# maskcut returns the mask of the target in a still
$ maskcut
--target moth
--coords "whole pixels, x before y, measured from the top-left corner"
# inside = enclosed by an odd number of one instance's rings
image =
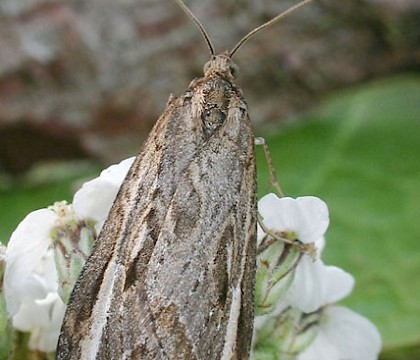
[[[181,0],[175,0],[197,25],[206,41],[212,56],[204,68],[204,77],[193,80],[181,96],[170,98],[165,109],[138,154],[122,185],[99,236],[72,292],[63,323],[56,353],[57,359],[249,359],[253,328],[253,301],[256,258],[256,222],[257,214],[254,136],[245,100],[240,89],[234,84],[235,66],[231,58],[238,48],[253,34],[310,0],[303,1],[247,35],[229,52],[216,55],[208,36],[196,18]]]

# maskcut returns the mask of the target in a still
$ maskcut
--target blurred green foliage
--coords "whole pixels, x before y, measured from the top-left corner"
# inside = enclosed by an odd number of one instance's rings
[[[331,222],[327,235],[327,245],[323,257],[326,263],[339,266],[354,275],[356,279],[355,291],[343,303],[367,317],[378,326],[384,341],[384,352],[381,359],[392,360],[413,359],[413,354],[420,358],[420,282],[417,277],[420,271],[420,77],[414,74],[403,77],[382,80],[343,92],[327,100],[321,108],[309,118],[295,121],[279,130],[271,131],[269,135],[257,134],[264,136],[272,154],[274,165],[285,193],[290,196],[316,195],[325,200],[329,206]],[[75,175],[66,179],[40,186],[14,185],[0,192],[0,239],[4,243],[21,219],[30,211],[47,206],[58,200],[71,200],[74,188]],[[261,149],[257,149],[257,158],[260,196],[269,191],[267,164]]]

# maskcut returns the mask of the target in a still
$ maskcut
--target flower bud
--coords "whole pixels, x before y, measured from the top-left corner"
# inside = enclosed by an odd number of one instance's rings
[[[258,330],[254,345],[254,351],[262,356],[264,354],[272,354],[271,358],[290,359],[295,359],[298,354],[312,343],[319,331],[318,324],[321,318],[321,313],[317,312],[309,314],[305,314],[298,309],[288,308],[276,316],[271,316],[266,319],[263,324]],[[254,357],[259,359],[259,356]]]

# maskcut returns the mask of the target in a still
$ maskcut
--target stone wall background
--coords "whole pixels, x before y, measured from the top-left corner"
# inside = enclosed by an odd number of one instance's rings
[[[0,172],[17,175],[24,173],[35,163],[51,159],[95,158],[106,162],[117,161],[128,155],[135,154],[164,107],[170,93],[181,94],[193,78],[202,74],[202,67],[208,59],[208,52],[200,33],[172,0],[0,0]],[[278,123],[283,119],[309,110],[332,91],[375,78],[403,72],[420,70],[420,2],[416,0],[320,0],[314,2],[247,42],[234,57],[240,70],[237,84],[242,87],[249,104],[251,117],[256,128],[269,121]],[[187,4],[202,22],[218,51],[230,49],[245,33],[297,2],[278,0],[188,0]]]

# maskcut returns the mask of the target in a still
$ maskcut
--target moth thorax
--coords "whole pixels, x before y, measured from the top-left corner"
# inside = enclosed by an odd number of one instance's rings
[[[230,80],[233,80],[237,72],[237,67],[230,57],[226,52],[222,54],[216,55],[204,65],[204,73],[205,77],[209,76],[213,74],[217,73],[224,76]]]
[[[205,108],[201,117],[203,126],[204,132],[207,138],[214,134],[217,129],[224,124],[227,114],[227,109],[224,108],[215,104],[216,105],[211,105]]]

